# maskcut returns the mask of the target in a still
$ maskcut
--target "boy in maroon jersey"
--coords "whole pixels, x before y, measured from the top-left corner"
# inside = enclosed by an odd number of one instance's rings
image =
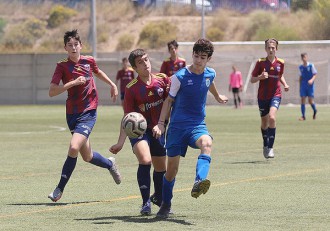
[[[281,102],[281,89],[280,82],[284,87],[285,91],[290,90],[283,75],[284,69],[284,60],[280,59],[275,56],[278,46],[278,41],[273,38],[265,40],[265,50],[267,54],[267,58],[261,58],[258,60],[252,73],[251,83],[259,82],[258,97],[258,102],[261,119],[261,131],[263,139],[263,154],[266,159],[270,158],[274,158],[273,146],[275,138],[276,128],[276,114]]]
[[[178,44],[176,40],[171,40],[173,41],[168,42],[167,47],[168,45],[168,50],[170,54],[170,57],[164,60],[161,66],[160,73],[164,73],[168,76],[171,76],[180,69],[186,66],[186,62],[185,59],[179,57],[178,54]]]
[[[114,102],[115,102],[118,92],[116,85],[112,82],[104,72],[99,69],[93,57],[80,55],[82,44],[77,30],[73,30],[65,32],[64,39],[64,47],[68,54],[68,58],[58,62],[51,81],[49,89],[49,96],[52,97],[67,91],[68,95],[66,102],[66,116],[68,126],[72,135],[67,158],[63,166],[61,177],[58,185],[53,192],[49,194],[48,198],[55,202],[59,200],[70,177],[76,165],[78,153],[80,153],[84,161],[88,162],[97,166],[108,169],[117,184],[121,184],[121,177],[119,172],[116,167],[115,158],[111,157],[107,159],[97,152],[92,151],[89,136],[96,121],[98,101],[98,95],[94,80],[93,74],[101,80],[110,86],[110,92]]]
[[[125,88],[128,83],[132,80],[134,79],[134,70],[128,66],[128,60],[126,57],[122,59],[122,69],[117,72],[116,81],[116,83],[117,87],[119,82],[120,86],[120,92],[122,107],[125,93]]]
[[[160,207],[162,200],[162,192],[163,176],[166,170],[166,152],[164,147],[165,141],[165,136],[163,135],[156,139],[154,128],[158,123],[163,103],[168,94],[170,78],[163,74],[152,74],[150,61],[147,53],[141,49],[136,49],[129,54],[129,61],[134,70],[138,73],[138,77],[130,82],[126,87],[124,102],[124,118],[127,113],[134,112],[140,113],[146,118],[148,127],[146,133],[141,137],[134,139],[130,138],[131,146],[139,164],[137,172],[137,178],[143,202],[140,212],[143,215],[151,215],[151,201]],[[116,155],[122,148],[126,139],[126,135],[121,127],[117,144],[111,146],[109,150]],[[151,163],[154,168],[153,177],[155,193],[150,197],[151,176],[150,175]]]

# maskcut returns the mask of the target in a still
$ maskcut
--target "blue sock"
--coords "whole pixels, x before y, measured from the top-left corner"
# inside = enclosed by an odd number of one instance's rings
[[[112,162],[108,159],[104,157],[98,153],[97,152],[93,152],[93,156],[90,162],[88,163],[90,163],[97,166],[104,168],[107,168],[108,169],[112,167]]]
[[[275,139],[276,128],[271,128],[267,129],[269,130],[269,141],[268,148],[273,148],[273,146]]]
[[[316,110],[317,112],[316,108],[315,104],[314,103],[312,104],[311,105],[312,108],[315,114]]]
[[[264,130],[262,128],[261,131],[263,139],[263,146],[266,147],[268,146],[269,139],[268,138],[268,128]]]
[[[163,181],[163,191],[162,195],[163,193],[162,199],[163,203],[170,205],[171,205],[171,200],[173,197],[173,190],[175,182],[175,180],[174,178],[171,182],[166,179],[164,174]]]
[[[151,165],[145,165],[139,164],[139,165],[137,173],[137,178],[140,191],[143,200],[143,204],[145,204],[148,200],[150,196],[150,188],[151,180],[150,173]]]
[[[77,158],[73,158],[69,156],[67,156],[67,158],[64,164],[62,169],[61,178],[59,183],[57,187],[63,192],[65,187],[71,176],[71,175],[75,168],[77,162]]]
[[[165,172],[166,171],[162,172],[158,172],[154,171],[153,173],[153,177],[154,187],[155,192],[154,194],[157,199],[162,199],[162,191],[163,183],[163,179]]]
[[[211,155],[201,154],[198,157],[198,158],[196,166],[196,176],[195,181],[203,180],[206,179],[209,171],[211,159]]]
[[[301,104],[301,109],[302,117],[305,118],[305,104]]]

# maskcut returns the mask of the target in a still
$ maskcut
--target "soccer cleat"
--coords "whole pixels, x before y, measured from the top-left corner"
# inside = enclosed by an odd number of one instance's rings
[[[270,157],[268,157],[269,149],[268,147],[263,147],[263,154],[266,159]]]
[[[58,201],[61,197],[63,193],[62,192],[57,186],[54,191],[48,195],[48,198],[52,200],[54,202]]]
[[[274,158],[274,153],[273,148],[269,148],[268,151],[269,149],[268,154],[268,158]]]
[[[210,186],[211,183],[210,182],[208,179],[203,179],[205,180],[200,180],[195,182],[191,192],[191,196],[197,199],[201,194],[205,194],[208,190]]]
[[[147,216],[151,214],[151,204],[150,199],[144,204],[143,204],[140,211],[141,215],[143,215]]]
[[[306,120],[305,117],[303,117],[303,116],[299,118],[299,121],[305,121]],[[313,117],[314,119],[314,116]]]
[[[313,114],[313,120],[317,119],[316,118],[317,111],[315,110]]]
[[[162,200],[156,197],[154,193],[153,195],[150,196],[150,200],[151,202],[159,207],[161,206],[161,204]]]
[[[164,219],[168,218],[170,214],[172,214],[171,208],[171,204],[168,204],[162,203],[159,210],[156,215],[156,217]]]
[[[120,184],[121,182],[121,176],[117,168],[116,161],[115,163],[115,158],[111,157],[107,158],[112,162],[112,166],[113,167],[109,168],[109,171],[113,178],[116,183],[116,184]]]

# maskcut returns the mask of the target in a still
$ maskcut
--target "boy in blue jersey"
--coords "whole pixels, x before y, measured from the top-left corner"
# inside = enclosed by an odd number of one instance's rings
[[[205,109],[208,90],[210,91],[219,103],[226,103],[229,99],[225,96],[219,94],[215,85],[214,80],[216,75],[215,70],[206,66],[207,62],[210,60],[214,50],[213,44],[208,39],[199,39],[194,45],[192,54],[193,64],[183,68],[174,74],[171,78],[171,85],[169,95],[164,102],[158,124],[155,126],[153,131],[157,137],[164,133],[166,115],[171,112],[169,125],[166,140],[166,149],[168,158],[167,165],[167,171],[164,176],[163,183],[163,192],[162,203],[159,211],[156,217],[165,218],[169,216],[171,209],[171,200],[173,196],[173,189],[177,172],[178,172],[180,157],[185,157],[188,146],[196,149],[200,149],[200,154],[197,161],[195,182],[191,192],[192,197],[197,198],[202,194],[206,193],[210,186],[210,182],[207,178],[211,160],[211,156],[212,138],[209,133],[205,123]]]
[[[307,53],[301,53],[301,58],[303,62],[303,64],[299,66],[300,76],[300,88],[301,106],[301,110],[302,116],[298,119],[301,121],[305,121],[306,117],[305,116],[305,107],[306,97],[308,97],[309,104],[310,104],[313,110],[313,119],[316,119],[316,114],[317,112],[316,107],[314,101],[314,82],[316,78],[317,72],[316,68],[315,68],[314,64],[308,62],[308,58]]]

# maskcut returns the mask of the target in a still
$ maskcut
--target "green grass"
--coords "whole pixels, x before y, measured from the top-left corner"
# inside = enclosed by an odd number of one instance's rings
[[[311,109],[307,107],[308,119],[302,123],[297,120],[300,114],[299,107],[282,107],[278,113],[277,132],[275,144],[275,159],[266,161],[263,157],[260,129],[260,120],[257,107],[246,107],[240,111],[224,106],[210,106],[207,110],[207,122],[214,139],[211,168],[209,175],[211,187],[207,193],[196,200],[189,195],[194,179],[197,150],[189,149],[186,158],[181,160],[175,188],[173,203],[174,216],[165,221],[155,219],[155,214],[158,210],[154,205],[152,217],[143,217],[139,215],[140,198],[136,178],[137,162],[128,142],[116,157],[123,177],[122,185],[116,185],[107,171],[84,162],[79,158],[77,166],[61,200],[56,203],[51,203],[47,196],[58,182],[70,139],[69,130],[61,131],[66,127],[64,106],[0,106],[0,135],[1,157],[0,180],[1,187],[0,206],[0,230],[135,230],[306,230],[328,230],[330,226],[330,181],[329,128],[330,108],[319,106],[318,120],[311,120]],[[106,156],[110,155],[108,148],[117,141],[120,119],[123,110],[119,107],[98,107],[98,121],[94,128],[91,138],[93,148]]]

